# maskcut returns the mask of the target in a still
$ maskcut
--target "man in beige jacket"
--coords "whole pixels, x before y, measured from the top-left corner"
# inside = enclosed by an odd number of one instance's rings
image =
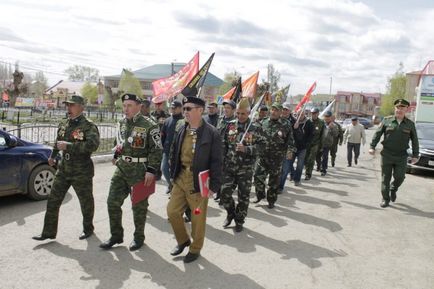
[[[352,118],[352,123],[349,125],[347,127],[344,134],[344,144],[347,143],[347,155],[348,167],[352,167],[352,155],[354,150],[354,162],[357,166],[358,162],[358,158],[360,154],[360,147],[361,143],[364,145],[366,141],[365,129],[363,125],[359,124],[357,116]]]

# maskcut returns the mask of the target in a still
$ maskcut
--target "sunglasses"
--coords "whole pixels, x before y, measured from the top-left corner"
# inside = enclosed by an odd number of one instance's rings
[[[198,106],[193,106],[195,107],[183,107],[183,111],[188,111],[189,112],[193,109],[198,108]]]

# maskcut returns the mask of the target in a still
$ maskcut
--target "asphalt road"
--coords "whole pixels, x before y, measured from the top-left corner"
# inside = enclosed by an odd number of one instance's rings
[[[158,185],[158,192],[151,197],[146,229],[146,246],[133,253],[127,250],[132,239],[133,223],[129,199],[125,201],[123,222],[125,230],[124,244],[109,251],[99,250],[98,245],[110,236],[106,202],[110,177],[115,169],[108,163],[97,164],[94,185],[96,208],[95,222],[96,234],[87,240],[77,240],[81,229],[81,216],[78,200],[72,189],[61,208],[58,237],[55,241],[39,242],[32,240],[32,236],[41,232],[46,203],[30,201],[21,196],[0,198],[0,288],[173,288],[253,288],[406,288],[425,289],[434,288],[434,178],[433,174],[408,175],[398,194],[397,202],[387,209],[381,209],[379,156],[371,157],[364,146],[358,166],[346,168],[344,147],[340,148],[336,168],[330,168],[328,176],[322,177],[316,172],[311,180],[296,188],[288,180],[285,192],[279,196],[275,209],[268,209],[265,202],[258,205],[251,203],[244,231],[237,234],[230,228],[221,228],[226,213],[211,199],[210,204],[205,245],[200,259],[191,264],[184,264],[181,258],[168,255],[175,242],[166,214],[167,195],[163,184]]]

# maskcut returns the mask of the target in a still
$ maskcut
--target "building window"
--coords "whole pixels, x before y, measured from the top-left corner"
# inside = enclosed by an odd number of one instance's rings
[[[147,90],[151,90],[152,88],[152,83],[147,81],[145,81],[141,83],[141,85],[142,89]]]

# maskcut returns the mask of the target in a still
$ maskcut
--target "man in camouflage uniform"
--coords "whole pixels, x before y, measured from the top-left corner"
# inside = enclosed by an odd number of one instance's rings
[[[170,115],[164,110],[164,106],[165,102],[157,102],[159,103],[154,103],[155,107],[155,110],[151,112],[151,116],[153,120],[155,120],[158,124],[160,129],[161,129],[164,123],[165,119],[169,117]]]
[[[221,192],[221,198],[223,205],[227,212],[227,216],[222,227],[228,227],[234,218],[236,223],[235,232],[242,232],[244,221],[246,217],[249,204],[250,192],[252,181],[254,165],[256,158],[256,150],[255,145],[259,127],[249,119],[250,105],[247,99],[243,99],[238,105],[237,112],[237,119],[228,123],[227,128],[223,137],[223,153],[224,157],[223,170],[223,184]],[[238,186],[238,203],[236,207],[232,194]],[[242,142],[243,135],[245,135]]]
[[[318,163],[320,168],[321,176],[325,176],[327,174],[328,164],[328,158],[330,150],[333,144],[334,139],[338,136],[339,132],[337,127],[332,120],[332,111],[326,111],[324,115],[324,122],[325,124],[323,134],[322,142],[322,146],[320,150],[317,154],[317,165]]]
[[[314,128],[312,140],[307,149],[306,157],[305,174],[305,180],[310,180],[312,175],[312,171],[316,160],[317,154],[322,147],[322,140],[324,128],[324,121],[318,118],[319,114],[319,108],[311,108],[311,118]]]
[[[335,165],[336,156],[338,148],[338,145],[341,146],[343,142],[343,134],[344,132],[341,125],[335,121],[335,115],[332,115],[332,121],[334,125],[337,128],[338,134],[337,136],[333,138],[333,143],[330,149],[331,162],[331,166],[334,167]]]
[[[236,103],[232,100],[225,100],[223,103],[224,112],[223,116],[219,118],[216,129],[217,128],[222,138],[223,138],[228,123],[236,119],[235,115]],[[220,200],[221,192],[217,191],[215,195],[214,200],[219,201],[219,205],[223,205],[222,200]]]
[[[80,204],[83,217],[83,231],[79,237],[80,240],[87,238],[93,234],[94,229],[93,222],[94,210],[93,187],[92,182],[94,174],[94,167],[91,158],[91,154],[96,151],[99,145],[99,134],[97,126],[91,121],[86,118],[82,113],[84,109],[84,100],[81,96],[73,95],[70,100],[63,102],[66,104],[68,112],[68,120],[60,122],[53,151],[48,161],[50,166],[54,166],[55,160],[60,157],[59,153],[61,150],[63,158],[58,168],[51,192],[48,198],[47,207],[42,234],[32,238],[39,241],[47,239],[54,239],[57,233],[59,209],[69,188],[72,186],[77,194]]]
[[[382,141],[383,149],[381,155],[382,185],[381,183],[382,201],[380,206],[384,208],[388,206],[390,201],[395,202],[396,198],[396,192],[405,179],[407,160],[407,151],[410,139],[412,143],[412,156],[411,163],[417,163],[419,155],[419,145],[417,133],[414,123],[405,116],[409,105],[408,101],[404,99],[398,99],[394,102],[395,108],[395,113],[393,116],[385,117],[375,133],[372,139],[369,152],[371,155],[375,154],[375,148],[383,134],[385,139]],[[392,174],[394,179],[391,184]]]
[[[111,181],[107,203],[110,223],[111,237],[99,246],[106,250],[115,245],[123,242],[122,211],[121,207],[124,201],[131,192],[131,187],[143,181],[145,186],[149,186],[155,181],[156,175],[160,166],[162,155],[162,148],[159,128],[157,124],[149,118],[144,116],[140,112],[140,100],[136,95],[127,93],[122,96],[123,108],[125,116],[119,123],[119,127],[114,164],[117,166]],[[148,203],[148,199],[145,198],[132,206],[135,229],[134,235],[134,239],[131,243],[129,249],[132,251],[139,249],[143,245],[145,237],[144,232]]]
[[[262,122],[260,141],[258,142],[257,147],[258,157],[257,164],[254,175],[254,181],[257,200],[253,203],[258,203],[265,197],[266,179],[268,174],[269,178],[268,183],[267,199],[269,209],[274,208],[274,205],[277,199],[277,193],[280,180],[281,170],[283,159],[288,155],[295,151],[293,135],[291,127],[287,121],[280,118],[283,107],[280,103],[273,103],[270,116]]]

